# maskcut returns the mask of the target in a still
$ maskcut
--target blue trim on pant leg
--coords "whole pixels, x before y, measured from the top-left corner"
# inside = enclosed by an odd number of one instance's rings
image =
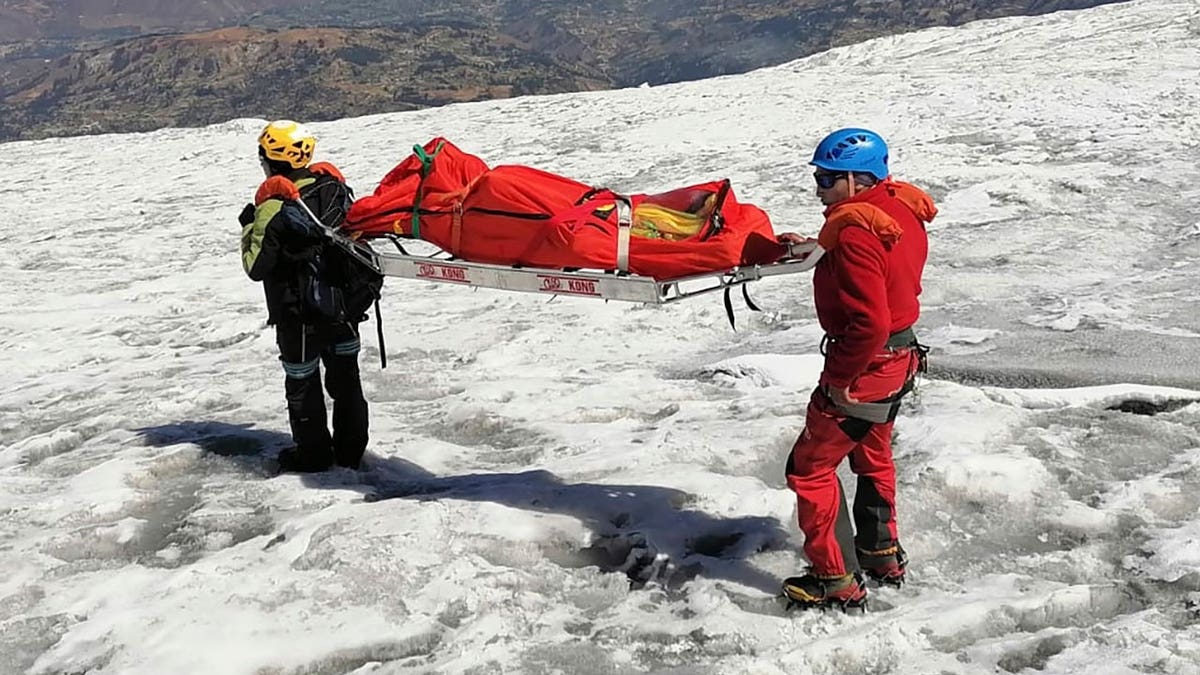
[[[360,341],[357,337],[349,340],[336,343],[331,346],[331,350],[335,356],[350,356],[357,355],[360,350]]]
[[[305,379],[312,376],[318,372],[319,357],[300,363],[293,363],[285,361],[281,361],[287,378],[292,379]]]

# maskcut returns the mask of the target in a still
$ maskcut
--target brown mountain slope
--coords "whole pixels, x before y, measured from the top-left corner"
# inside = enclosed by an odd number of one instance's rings
[[[108,35],[134,35],[156,29],[190,30],[237,24],[258,12],[299,4],[296,0],[0,0],[0,41],[46,38],[87,38]]]
[[[0,87],[0,99],[9,113],[0,117],[0,138],[142,130],[165,125],[199,125],[240,116],[274,117],[285,116],[314,120],[340,117],[351,111],[405,110],[466,100],[490,99],[535,92],[588,90],[611,86],[608,81],[527,51],[513,41],[479,31],[447,27],[414,30],[372,29],[355,30],[333,29],[274,31],[233,28],[183,36],[162,36],[130,40],[111,47],[60,57],[48,68],[23,73],[20,80]]]
[[[836,3],[823,0],[619,0],[586,3],[586,9],[570,14],[558,3],[509,1],[503,5],[510,11],[502,15],[504,31],[527,41],[533,49],[548,51],[579,45],[622,86],[665,83],[735,73],[797,59],[832,47],[931,26],[952,26],[986,18],[1047,13],[1109,4],[1118,0],[844,0]]]
[[[927,26],[956,25],[981,18],[1085,8],[1115,0],[902,0],[770,0],[461,0],[453,4],[406,0],[203,0],[183,3],[159,0],[0,0],[0,19],[12,16],[35,35],[78,34],[84,37],[30,40],[0,46],[0,140],[97,131],[128,131],[212,123],[236,117],[285,115],[320,120],[492,97],[671,82],[739,72],[784,62],[835,46]],[[122,31],[164,26],[222,25],[248,21],[258,28],[241,27],[194,34],[142,36],[103,45],[95,40]],[[282,81],[295,93],[282,99],[276,92]],[[300,30],[288,26],[334,26]]]

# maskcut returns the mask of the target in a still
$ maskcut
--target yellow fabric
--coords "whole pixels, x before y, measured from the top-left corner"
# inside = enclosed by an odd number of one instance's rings
[[[692,213],[674,210],[657,204],[645,202],[637,206],[634,210],[631,232],[632,236],[678,241],[698,235],[711,214],[716,198],[715,194],[709,196],[698,213]]]

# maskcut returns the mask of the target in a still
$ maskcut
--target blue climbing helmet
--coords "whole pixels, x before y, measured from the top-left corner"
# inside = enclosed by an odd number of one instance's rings
[[[879,181],[889,176],[888,162],[889,151],[886,143],[882,137],[873,131],[859,128],[843,128],[829,134],[817,145],[811,164],[828,171],[872,174]]]

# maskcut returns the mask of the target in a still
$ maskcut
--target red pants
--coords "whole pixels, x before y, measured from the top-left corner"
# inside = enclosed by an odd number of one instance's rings
[[[895,515],[895,470],[891,447],[892,421],[875,423],[848,415],[834,405],[822,387],[818,387],[808,404],[805,427],[793,447],[786,471],[787,483],[798,497],[798,523],[805,536],[804,551],[817,575],[833,575],[859,570],[855,547],[872,551],[895,545],[898,538]],[[906,348],[879,354],[850,388],[851,397],[864,402],[894,401],[892,418],[919,365],[919,356],[915,350]],[[854,530],[836,468],[848,455],[852,471],[859,476],[853,509]]]

